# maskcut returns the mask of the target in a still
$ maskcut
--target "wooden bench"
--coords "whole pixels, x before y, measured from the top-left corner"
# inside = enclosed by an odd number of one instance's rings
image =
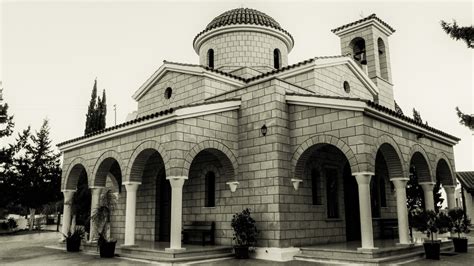
[[[381,238],[386,238],[387,236],[386,232],[387,233],[390,233],[390,237],[393,239],[394,239],[398,232],[398,221],[397,219],[389,218],[384,218],[379,220],[381,233]]]
[[[186,222],[183,226],[182,235],[183,233],[183,242],[185,243],[189,243],[190,237],[190,235],[199,235],[201,238],[201,242],[203,246],[204,246],[206,242],[208,242],[212,245],[214,244],[215,232],[215,222],[199,221],[194,221],[190,222]],[[209,241],[205,241],[207,236],[209,236]]]

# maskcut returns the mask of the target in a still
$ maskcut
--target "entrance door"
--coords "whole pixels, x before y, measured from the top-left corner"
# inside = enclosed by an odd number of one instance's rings
[[[171,188],[170,184],[168,180],[166,180],[164,170],[159,176],[159,202],[158,200],[159,206],[159,229],[158,240],[162,242],[169,242],[170,240],[171,213]]]
[[[346,231],[346,240],[348,241],[361,240],[360,223],[359,201],[358,192],[358,187],[356,179],[351,174],[350,167],[348,163],[344,168],[344,174],[343,178],[344,182],[344,199],[345,209]]]

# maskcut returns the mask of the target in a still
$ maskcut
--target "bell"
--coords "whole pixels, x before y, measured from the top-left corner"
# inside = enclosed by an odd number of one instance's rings
[[[364,51],[362,54],[361,52],[361,57],[360,61],[362,65],[367,65],[366,55]]]

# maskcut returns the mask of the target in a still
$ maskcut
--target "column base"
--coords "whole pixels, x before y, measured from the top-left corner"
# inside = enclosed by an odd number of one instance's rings
[[[361,247],[356,249],[358,250],[356,251],[361,252],[370,252],[378,249],[378,247],[366,248]]]
[[[187,249],[185,248],[165,248],[165,251],[167,252],[174,253],[178,253],[183,252]]]

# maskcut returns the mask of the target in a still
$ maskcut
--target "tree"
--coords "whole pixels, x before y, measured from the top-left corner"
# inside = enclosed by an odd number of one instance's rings
[[[96,116],[97,112],[96,113],[97,87],[97,80],[95,80],[91,96],[91,98],[86,116],[86,121],[85,132],[84,134],[86,135],[95,131],[97,118]]]
[[[17,144],[17,156],[13,159],[16,175],[16,179],[18,194],[17,200],[20,205],[29,209],[30,217],[30,230],[33,229],[36,210],[47,203],[57,201],[61,198],[60,188],[61,172],[59,157],[60,155],[52,150],[51,143],[49,136],[49,121],[45,119],[40,129],[35,135],[29,133],[29,128],[21,135]]]
[[[452,24],[446,22],[442,20],[440,23],[442,28],[452,39],[457,40],[462,40],[466,43],[468,48],[474,48],[474,29],[472,26],[466,27],[459,27],[454,19]]]
[[[399,115],[404,115],[403,111],[396,101],[394,101],[395,107],[395,112]]]
[[[415,121],[415,122],[419,123],[423,123],[423,121],[419,112],[420,111],[417,111],[414,107],[413,110],[413,118]]]
[[[102,98],[97,96],[97,80],[95,80],[88,109],[86,116],[86,120],[85,135],[89,134],[98,130],[104,129],[106,126],[106,97],[105,90],[103,90]]]
[[[474,115],[472,115],[464,114],[457,106],[456,108],[457,114],[460,120],[459,123],[463,125],[464,125],[472,130],[474,130]]]

